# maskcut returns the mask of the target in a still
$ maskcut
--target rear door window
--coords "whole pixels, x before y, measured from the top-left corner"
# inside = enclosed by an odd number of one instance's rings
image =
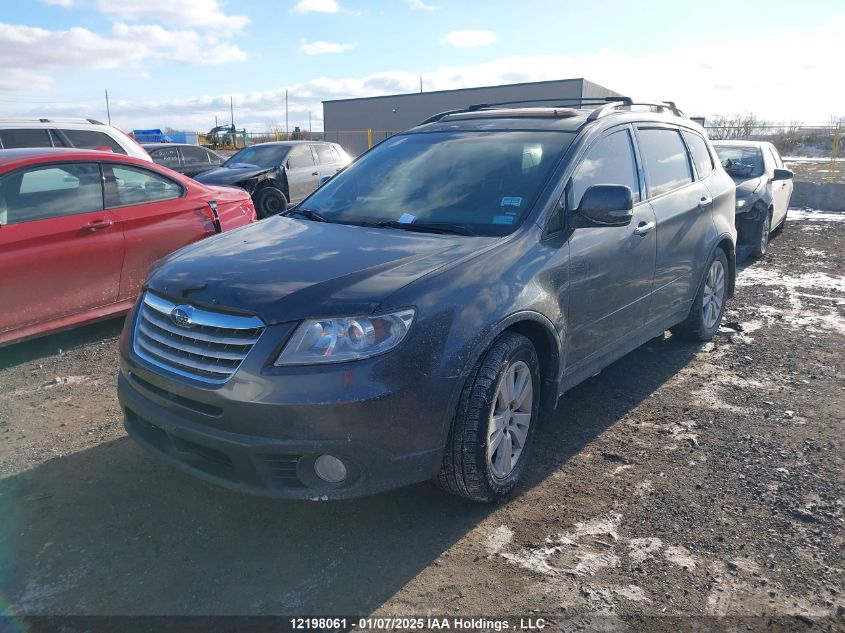
[[[174,147],[168,148],[170,147],[153,150],[150,154],[153,159],[156,163],[172,169],[177,169],[180,165],[180,161],[178,149]]]
[[[108,184],[106,191],[106,208],[137,205],[179,198],[184,194],[184,188],[178,183],[164,176],[145,169],[132,166],[112,164],[105,165]]]
[[[99,166],[94,163],[69,163],[35,167],[11,173],[0,178],[0,224],[15,224],[58,217],[99,211],[103,210],[103,190]]]
[[[577,209],[584,194],[590,186],[601,184],[620,185],[628,186],[632,191],[634,203],[640,200],[639,178],[634,157],[630,133],[626,130],[620,130],[598,140],[587,152],[573,177],[568,208]],[[525,155],[523,159],[523,167],[526,161]]]
[[[333,164],[339,161],[336,154],[330,146],[323,144],[319,144],[312,146],[315,148],[319,164],[323,165],[328,164]]]
[[[314,167],[314,159],[310,147],[306,145],[300,145],[292,148],[289,153],[287,158],[290,169],[296,169],[310,167]]]
[[[678,130],[662,128],[639,128],[638,133],[638,138],[640,149],[644,164],[650,198],[672,191],[692,182],[692,175],[686,148]]]
[[[204,148],[188,146],[183,146],[181,150],[186,163],[193,165],[198,165],[209,164],[209,159],[208,154]]]
[[[0,129],[0,143],[3,149],[24,148],[49,147],[53,146],[47,129],[13,129]]]
[[[122,147],[111,137],[107,134],[99,131],[91,130],[60,129],[60,132],[65,135],[71,143],[73,147],[87,149],[110,150],[115,153],[126,155],[126,150]]]
[[[712,172],[714,167],[711,155],[703,138],[693,132],[684,131],[683,134],[691,153],[699,179],[707,178]]]

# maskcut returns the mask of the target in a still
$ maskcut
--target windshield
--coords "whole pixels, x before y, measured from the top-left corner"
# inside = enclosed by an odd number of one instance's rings
[[[720,146],[716,145],[715,149],[723,166],[729,175],[744,178],[752,178],[762,176],[764,172],[764,165],[762,153],[759,147],[749,146]]]
[[[245,148],[237,152],[226,161],[223,166],[229,168],[249,167],[266,168],[268,169],[279,166],[291,147],[276,145],[258,145]]]
[[[452,227],[453,231],[484,235],[504,235],[513,231],[527,214],[554,166],[574,137],[574,133],[552,132],[475,132],[411,133],[392,137],[358,160],[303,202],[300,207],[330,222],[377,224],[395,223],[392,227],[410,230],[432,225]]]

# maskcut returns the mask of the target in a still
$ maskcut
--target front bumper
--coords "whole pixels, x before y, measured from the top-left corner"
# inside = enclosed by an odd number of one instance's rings
[[[741,211],[737,211],[735,217],[735,224],[737,231],[737,246],[752,246],[758,243],[760,236],[760,227],[768,210],[756,203],[750,203]]]
[[[126,332],[121,342],[121,373],[118,380],[118,394],[128,434],[145,448],[189,473],[234,490],[273,497],[300,499],[335,499],[357,497],[429,479],[438,473],[447,431],[452,421],[461,382],[458,378],[427,378],[395,354],[350,363],[298,368],[269,368],[249,356],[236,374],[223,385],[194,384],[183,378],[175,377],[135,356]],[[313,463],[321,453],[341,458],[348,470],[347,478],[338,484],[327,483],[316,476]]]

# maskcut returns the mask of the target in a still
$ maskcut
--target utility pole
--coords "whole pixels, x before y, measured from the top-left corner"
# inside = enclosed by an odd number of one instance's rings
[[[233,97],[230,96],[230,104],[231,124],[231,125],[234,130],[234,124],[233,103]]]
[[[287,140],[290,140],[289,125],[289,120],[288,97],[288,91],[289,90],[285,89],[285,122],[286,136]]]
[[[309,140],[313,140],[312,127],[312,121],[311,112],[309,109]]]
[[[107,113],[107,120],[109,125],[111,125],[110,113],[109,98],[108,91],[106,88],[105,93],[105,98]]]
[[[420,93],[424,92],[423,91],[423,82],[421,74],[419,78],[420,86]]]

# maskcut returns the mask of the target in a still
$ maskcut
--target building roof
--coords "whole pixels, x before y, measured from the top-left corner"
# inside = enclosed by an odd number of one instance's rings
[[[535,82],[524,82],[486,86],[481,86],[453,89],[414,92],[408,93],[401,93],[368,97],[363,97],[323,100],[322,103],[337,103],[344,102],[408,97],[416,97],[422,94],[425,95],[449,93],[457,93],[500,88],[507,88],[527,86],[535,86],[546,85],[569,82],[581,82],[588,81],[583,78],[566,78],[568,79],[551,80]]]

